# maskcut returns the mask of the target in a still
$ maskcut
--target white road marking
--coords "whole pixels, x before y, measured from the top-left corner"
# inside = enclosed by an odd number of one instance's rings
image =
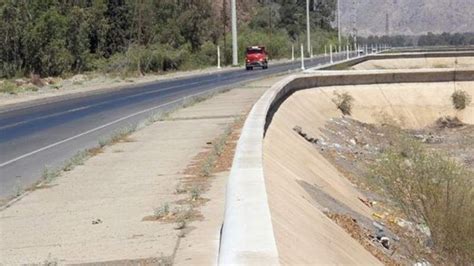
[[[162,92],[178,88],[196,84],[201,83],[199,82],[195,82],[191,83],[187,83],[182,85],[178,85],[159,90],[148,91],[137,94],[131,95],[117,99],[105,101],[98,103],[80,107],[61,112],[48,115],[35,118],[7,125],[0,127],[0,130],[9,128],[24,124],[30,123],[30,122],[44,119],[59,116],[65,114],[83,110],[109,103],[115,102],[121,100],[132,98],[139,96],[155,93],[160,92]]]
[[[25,158],[54,147],[67,142],[78,138],[91,133],[120,122],[135,116],[146,113],[150,111],[170,105],[191,97],[195,97],[208,92],[212,90],[207,90],[202,92],[190,95],[174,100],[170,102],[149,108],[126,116],[115,120],[95,128],[89,130],[68,138],[46,146],[33,151],[22,155],[10,160],[0,164],[0,168],[8,165]]]
[[[176,103],[185,99],[189,97],[194,97],[212,91],[212,89],[198,93],[186,96],[167,103],[163,104],[140,111],[126,116],[100,126],[89,130],[71,137],[57,142],[38,149],[31,152],[27,153],[5,162],[0,164],[0,168],[4,167],[15,162],[33,155],[46,150],[75,139],[99,130],[109,126],[120,122],[135,116],[160,108]],[[249,73],[243,73],[242,75],[234,76],[226,79],[230,79],[247,75]],[[259,79],[263,77],[257,77],[253,79],[245,80],[245,82],[249,82]],[[160,91],[167,90],[185,85],[180,85],[179,86],[171,87]],[[194,83],[190,83],[184,84],[187,86],[201,82],[195,82]],[[150,92],[146,92],[141,94],[152,93]],[[227,80],[225,79],[221,79],[220,81]],[[130,95],[126,97],[131,97]],[[73,109],[68,111],[75,110]]]

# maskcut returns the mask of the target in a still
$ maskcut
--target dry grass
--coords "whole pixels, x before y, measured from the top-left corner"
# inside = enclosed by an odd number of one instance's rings
[[[333,97],[332,101],[342,113],[344,115],[351,115],[354,99],[348,92],[344,92],[340,93],[335,91],[333,92],[334,96],[334,99]]]
[[[419,224],[425,224],[429,229],[428,235],[434,244],[434,248],[455,264],[464,265],[474,262],[474,201],[474,173],[454,160],[443,155],[424,148],[419,142],[399,133],[398,138],[392,140],[392,146],[383,152],[372,170],[374,180],[380,184],[384,190],[398,205],[409,218]]]
[[[0,83],[0,93],[10,94],[14,95],[18,93],[19,91],[18,87],[13,83],[9,81],[5,80],[1,85]]]
[[[454,108],[459,111],[462,110],[463,110],[470,104],[472,99],[470,95],[465,91],[461,90],[456,90],[451,96],[452,103]]]

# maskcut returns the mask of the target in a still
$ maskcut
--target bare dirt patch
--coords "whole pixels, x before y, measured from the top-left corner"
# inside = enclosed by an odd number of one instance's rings
[[[371,232],[364,227],[359,224],[357,220],[347,215],[343,215],[334,213],[326,213],[326,215],[334,221],[355,239],[365,248],[385,265],[402,265],[390,257],[396,251],[392,251],[380,247],[381,243],[376,241],[376,236]]]

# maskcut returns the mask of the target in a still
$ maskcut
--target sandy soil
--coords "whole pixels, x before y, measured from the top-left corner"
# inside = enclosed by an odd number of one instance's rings
[[[432,68],[455,68],[459,69],[474,68],[474,57],[444,57],[446,58],[440,57],[442,58],[420,58],[398,59],[371,60],[363,62],[352,67],[351,69],[358,70],[386,69],[409,69]]]
[[[65,172],[47,188],[34,191],[10,207],[0,212],[0,265],[24,264],[54,261],[61,264],[78,263],[101,263],[105,265],[126,265],[132,263],[153,264],[174,262],[178,264],[214,264],[217,258],[219,235],[224,205],[224,192],[227,175],[225,166],[218,168],[219,173],[208,179],[208,188],[199,192],[198,200],[190,200],[191,191],[178,191],[179,183],[193,176],[185,172],[201,152],[211,149],[213,141],[235,122],[235,118],[245,114],[265,90],[279,78],[273,78],[252,83],[247,86],[218,95],[210,99],[172,114],[168,120],[155,123],[133,134],[126,140],[109,147],[70,172]],[[194,208],[189,222],[181,229],[175,217],[190,207]],[[170,208],[170,213],[164,218],[156,219],[157,211],[166,205]],[[221,162],[216,165],[227,165]]]
[[[275,234],[281,263],[286,264],[311,263],[332,264],[374,264],[381,263],[390,264],[392,260],[404,260],[403,255],[391,249],[386,249],[374,238],[370,239],[369,247],[347,233],[348,228],[354,228],[354,222],[359,226],[366,226],[372,236],[376,236],[374,222],[379,221],[376,217],[377,213],[365,196],[340,168],[321,153],[321,148],[306,140],[311,138],[321,140],[327,132],[326,126],[329,121],[342,117],[332,101],[334,91],[348,91],[355,99],[352,117],[364,123],[376,123],[389,117],[407,129],[414,129],[429,126],[441,116],[458,116],[465,124],[474,124],[474,103],[462,112],[455,112],[451,106],[450,95],[456,89],[462,89],[474,96],[474,82],[451,83],[395,84],[381,84],[362,86],[343,86],[312,89],[297,92],[285,101],[275,115],[266,135],[264,143],[264,167],[267,189]],[[335,213],[352,217],[348,220],[340,216],[338,224],[328,216]],[[344,133],[344,123],[332,132],[337,136]],[[391,238],[391,243],[397,243],[389,229],[384,227],[385,234]],[[297,126],[307,139],[293,129]],[[359,232],[359,238],[365,232]]]

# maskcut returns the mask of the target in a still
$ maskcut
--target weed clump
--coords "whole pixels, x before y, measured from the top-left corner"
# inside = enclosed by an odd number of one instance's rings
[[[348,92],[339,93],[335,91],[333,94],[334,94],[334,98],[332,100],[333,102],[337,107],[343,114],[344,115],[351,115],[354,99]]]
[[[454,108],[459,111],[462,110],[464,110],[471,102],[471,97],[466,91],[460,90],[456,90],[451,96],[452,103]]]
[[[191,201],[195,201],[199,199],[200,198],[202,193],[202,189],[200,187],[196,186],[192,188],[190,192],[191,196]]]
[[[17,86],[13,83],[8,81],[4,81],[1,85],[0,83],[0,93],[10,94],[12,95],[16,95],[18,92]]]
[[[163,218],[164,217],[170,214],[170,208],[169,203],[164,203],[163,205],[158,208],[154,209],[154,214],[157,219]]]
[[[100,148],[111,145],[126,139],[129,135],[133,133],[137,130],[137,126],[135,125],[130,125],[132,126],[125,127],[113,133],[108,137],[99,139],[99,144]]]
[[[400,207],[410,219],[420,224],[425,224],[429,229],[428,237],[432,240],[433,246],[455,264],[464,265],[474,261],[474,215],[474,174],[459,163],[440,154],[432,151],[427,151],[419,142],[404,135],[400,135],[393,145],[383,152],[372,170],[373,178],[382,185],[384,190]]]
[[[42,175],[42,179],[47,182],[50,182],[56,178],[60,175],[60,171],[61,170],[57,169],[44,168]]]

